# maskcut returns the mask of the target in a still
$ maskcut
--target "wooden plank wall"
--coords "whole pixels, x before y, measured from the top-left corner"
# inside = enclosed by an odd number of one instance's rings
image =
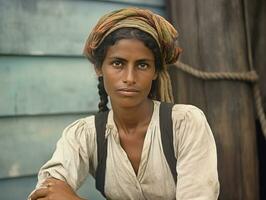
[[[249,32],[251,40],[251,48],[253,61],[253,65],[254,69],[258,72],[259,76],[259,81],[262,98],[263,107],[265,112],[266,110],[266,58],[265,54],[266,40],[266,1],[255,0],[245,0],[246,5],[247,9],[247,15]],[[259,162],[260,182],[260,199],[266,199],[266,155],[266,140],[262,133],[261,127],[259,122],[257,120],[257,133]]]
[[[224,80],[220,81],[204,81],[182,72],[176,69],[172,69],[172,77],[174,81],[175,101],[183,103],[190,103],[198,106],[204,110],[214,134],[216,142],[218,155],[218,167],[221,190],[219,198],[222,200],[259,200],[259,187],[258,160],[254,111],[253,96],[250,85],[244,82]],[[249,71],[247,40],[245,27],[244,8],[244,1],[216,0],[218,1],[206,0],[204,1],[168,0],[169,9],[172,13],[172,19],[176,27],[180,29],[180,45],[184,50],[181,56],[181,61],[203,71],[212,72],[240,72]]]
[[[56,143],[64,128],[71,122],[77,119],[90,114],[97,110],[98,97],[96,88],[97,80],[92,66],[82,55],[83,46],[87,36],[98,19],[105,13],[122,7],[137,6],[150,9],[165,16],[165,9],[163,0],[55,0],[9,0],[0,0],[0,111],[0,199],[7,200],[25,199],[36,183],[36,174],[43,163],[50,158]],[[94,182],[93,178],[89,178],[79,192],[83,197],[96,200],[102,198],[94,188]]]

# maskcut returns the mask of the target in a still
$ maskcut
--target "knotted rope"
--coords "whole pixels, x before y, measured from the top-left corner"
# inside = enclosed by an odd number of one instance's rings
[[[255,104],[256,110],[261,126],[263,134],[266,140],[266,122],[265,113],[262,104],[262,100],[258,83],[259,78],[258,75],[255,70],[253,70],[245,72],[206,72],[199,70],[196,69],[190,66],[179,61],[174,64],[178,69],[179,69],[195,77],[205,80],[227,80],[242,81],[252,83],[252,86]]]

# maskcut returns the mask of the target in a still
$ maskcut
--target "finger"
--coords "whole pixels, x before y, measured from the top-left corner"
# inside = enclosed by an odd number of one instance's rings
[[[29,199],[31,200],[35,200],[39,199],[38,200],[43,197],[46,197],[49,191],[47,187],[40,187],[40,188],[36,190],[36,191],[32,193]]]
[[[47,200],[46,196],[45,198],[39,198],[36,200]],[[30,200],[34,200],[31,198],[27,199]]]
[[[45,181],[41,184],[44,185],[45,185],[53,183],[52,185],[56,184],[58,181],[58,179],[52,177],[45,179]]]
[[[55,183],[49,182],[45,183],[44,182],[41,186],[41,188],[49,188],[55,185]]]
[[[45,198],[39,198],[36,200],[47,200],[46,196]],[[30,200],[32,200],[31,198]]]
[[[54,180],[50,179],[46,179],[41,185],[43,187],[47,187],[48,188],[53,186],[57,184],[56,183]]]

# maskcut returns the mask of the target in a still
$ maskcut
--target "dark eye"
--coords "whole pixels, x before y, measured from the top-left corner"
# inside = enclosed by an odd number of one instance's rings
[[[139,69],[144,70],[148,68],[148,64],[144,63],[139,63],[138,66]]]
[[[116,68],[121,68],[123,64],[121,61],[115,60],[117,61],[113,61],[112,64],[112,66]]]

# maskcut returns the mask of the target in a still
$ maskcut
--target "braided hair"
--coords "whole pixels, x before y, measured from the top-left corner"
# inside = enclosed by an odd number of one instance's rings
[[[98,93],[100,97],[100,101],[98,105],[99,111],[99,112],[103,112],[109,110],[107,106],[108,100],[108,96],[104,87],[103,77],[101,76],[99,76],[98,79]]]
[[[157,43],[153,37],[147,33],[136,28],[123,28],[116,30],[111,33],[107,36],[106,37],[95,51],[94,57],[95,56],[94,64],[96,68],[101,68],[102,65],[106,55],[108,48],[109,47],[113,45],[118,41],[122,39],[137,39],[143,42],[145,46],[149,48],[152,52],[154,56],[155,60],[155,67],[156,73],[161,72],[159,71],[163,70],[163,65],[161,52],[159,47]],[[108,94],[107,94],[104,86],[103,77],[99,75],[98,80],[98,93],[100,97],[100,101],[98,105],[99,111],[99,112],[103,112],[104,111],[109,110],[107,106],[108,102]],[[157,100],[160,100],[160,90],[158,90],[159,84],[157,79],[153,80],[151,90],[148,96],[149,98]]]

